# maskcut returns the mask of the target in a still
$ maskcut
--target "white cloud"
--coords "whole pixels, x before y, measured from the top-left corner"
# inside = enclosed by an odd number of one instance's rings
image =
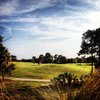
[[[15,12],[18,5],[18,1],[20,0],[11,0],[9,1],[5,3],[5,2],[0,5],[0,15],[11,15]]]
[[[0,5],[0,15],[9,15],[18,14],[25,13],[29,12],[34,11],[37,9],[44,8],[50,6],[52,6],[52,3],[50,1],[52,0],[40,0],[37,2],[38,1],[35,2],[34,0],[26,1],[24,2],[23,0],[23,3],[20,3],[20,0],[8,0],[8,1],[1,4]],[[26,2],[27,4],[24,3]]]
[[[78,38],[82,36],[83,33],[89,29],[92,29],[90,30],[98,28],[100,26],[100,22],[99,20],[100,16],[100,12],[94,11],[89,12],[91,11],[84,13],[80,15],[70,16],[60,17],[60,16],[58,17],[54,16],[43,18],[37,19],[39,18],[25,18],[26,19],[25,21],[27,22],[31,22],[32,20],[33,24],[33,25],[24,27],[23,25],[23,27],[15,28],[15,30],[18,30],[23,31],[28,33],[28,34],[33,36],[37,34],[38,35],[43,35],[45,39],[56,38],[63,37],[68,38],[72,37],[71,38],[79,37]],[[16,21],[24,22],[24,17],[23,19],[22,17],[22,19],[17,19]],[[34,26],[34,20],[35,21],[39,24],[35,24]],[[44,25],[44,27],[43,29],[41,25]],[[42,36],[41,38],[43,38]]]
[[[20,8],[18,12],[16,11],[18,13],[24,13],[34,11],[37,9],[44,8],[50,6],[51,6],[51,2],[50,1],[52,0],[40,0],[37,2],[38,1],[34,2],[33,0],[31,0],[31,4],[27,6],[28,5],[24,5],[27,7],[24,7],[24,8],[20,10]]]
[[[53,31],[54,30],[62,30],[57,33],[59,33],[64,30],[66,30],[64,31],[68,33],[68,34],[71,33],[73,34],[73,32],[76,36],[76,34],[80,34],[81,32],[81,34],[89,29],[95,29],[99,27],[100,27],[100,19],[99,21],[100,17],[100,11],[88,11],[85,13],[77,14],[73,16],[74,15],[70,16],[60,17],[60,16],[58,17],[54,16],[56,17],[44,18],[41,23],[46,24],[44,25],[48,26],[49,29]],[[69,33],[68,32],[69,30]]]
[[[82,17],[88,21],[84,23],[79,24],[81,25],[79,26],[83,29],[82,30],[88,31],[86,30],[92,30],[100,27],[100,19],[99,21],[100,16],[100,12],[98,11],[91,11],[89,12],[85,15]]]
[[[93,5],[94,9],[95,7],[97,11],[97,8],[99,11],[100,7],[100,0],[86,0],[86,2],[91,3],[89,4]]]
[[[42,19],[41,23],[46,25],[47,26],[51,28],[50,30],[55,29],[60,29],[67,30],[67,31],[69,30],[74,31],[72,30],[76,31],[77,29],[76,24],[75,26],[76,23],[74,22],[76,22],[80,19],[75,18],[77,19],[72,19],[75,17],[73,16],[72,18],[66,17],[51,17]]]
[[[18,30],[24,32],[25,32],[29,35],[33,36],[38,35],[42,36],[41,39],[48,39],[48,40],[52,38],[52,39],[55,38],[55,39],[58,38],[64,38],[62,37],[68,38],[72,38],[76,36],[79,36],[79,34],[77,34],[77,32],[65,29],[67,30],[64,29],[54,28],[53,28],[50,26],[49,25],[47,29],[45,29],[45,30],[40,27],[32,26],[34,27],[23,27],[17,28],[19,27],[12,29],[14,30]]]
[[[10,19],[1,19],[0,22],[24,22],[31,23],[29,22],[33,23],[31,22],[36,22],[40,20],[38,18],[34,18],[30,17],[32,18],[27,17],[26,18],[22,18]]]

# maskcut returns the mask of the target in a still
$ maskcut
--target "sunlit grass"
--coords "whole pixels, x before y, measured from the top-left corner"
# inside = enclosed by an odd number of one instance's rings
[[[72,64],[35,64],[27,62],[14,62],[16,68],[13,72],[12,75],[13,77],[30,78],[45,79],[51,79],[55,77],[59,74],[66,72],[72,73],[78,76],[81,76],[83,74],[88,74],[90,72],[91,66],[90,66],[86,64],[76,64],[78,63]]]
[[[32,82],[28,81],[30,82],[26,81],[28,82],[24,81],[15,81],[13,82],[14,86],[18,86],[16,87],[20,86],[18,87],[23,86],[32,86],[30,87],[34,88],[46,85],[48,83],[41,82],[37,82],[33,81],[35,82]]]

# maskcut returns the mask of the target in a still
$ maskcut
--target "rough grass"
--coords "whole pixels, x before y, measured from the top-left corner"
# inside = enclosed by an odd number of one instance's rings
[[[50,86],[46,86],[34,87],[34,88],[30,86],[24,86],[20,83],[15,83],[12,81],[13,82],[9,82],[5,84],[6,83],[0,83],[1,84],[0,87],[0,100],[67,100],[70,95],[71,93],[72,95],[72,92],[68,90],[67,92],[60,91],[59,88],[59,86],[57,89],[49,85]],[[72,100],[71,98],[70,100]]]
[[[59,87],[57,88],[56,88],[51,85],[45,86],[41,86],[35,87],[29,86],[29,84],[22,83],[20,82],[15,82],[10,80],[6,80],[6,78],[4,82],[0,82],[0,100],[66,100],[71,92],[72,91],[68,91],[66,92],[60,91]],[[35,84],[41,84],[43,83],[39,83],[37,81]]]
[[[30,86],[22,86],[19,84],[16,85],[12,82],[8,83],[4,84],[6,83],[0,83],[0,100],[44,100],[42,96],[42,95],[39,94],[37,90],[38,89],[33,88]]]
[[[91,76],[89,78],[85,84],[83,86],[77,96],[75,100],[100,100],[100,73],[96,73]]]
[[[13,62],[15,65],[16,69],[13,71],[12,75],[13,77],[24,78],[30,78],[45,79],[51,79],[62,73],[67,72],[72,73],[80,77],[82,74],[89,74],[91,68],[92,67],[86,64],[76,64],[78,63],[74,64],[35,64],[27,62]]]

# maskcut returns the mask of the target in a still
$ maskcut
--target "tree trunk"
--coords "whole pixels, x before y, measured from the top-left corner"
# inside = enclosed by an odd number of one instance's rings
[[[93,74],[93,63],[92,61],[91,72],[90,74]]]
[[[91,57],[92,58],[91,61],[92,61],[91,66],[91,70],[90,75],[94,74],[93,73],[93,69],[94,63],[93,54],[92,52]]]
[[[5,77],[3,70],[2,72],[2,81],[4,81],[4,77]]]

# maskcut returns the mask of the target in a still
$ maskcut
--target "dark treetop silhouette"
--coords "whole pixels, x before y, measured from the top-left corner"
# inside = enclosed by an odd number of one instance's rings
[[[2,77],[3,82],[4,80],[5,75],[7,72],[10,76],[11,75],[11,71],[15,69],[14,66],[15,65],[10,63],[11,59],[10,53],[9,53],[7,48],[3,46],[3,38],[4,37],[0,36],[0,70]]]
[[[89,30],[83,34],[81,48],[80,52],[79,50],[79,55],[86,55],[84,54],[91,56],[92,64],[95,63],[95,68],[100,68],[100,28],[99,28],[95,30]]]

